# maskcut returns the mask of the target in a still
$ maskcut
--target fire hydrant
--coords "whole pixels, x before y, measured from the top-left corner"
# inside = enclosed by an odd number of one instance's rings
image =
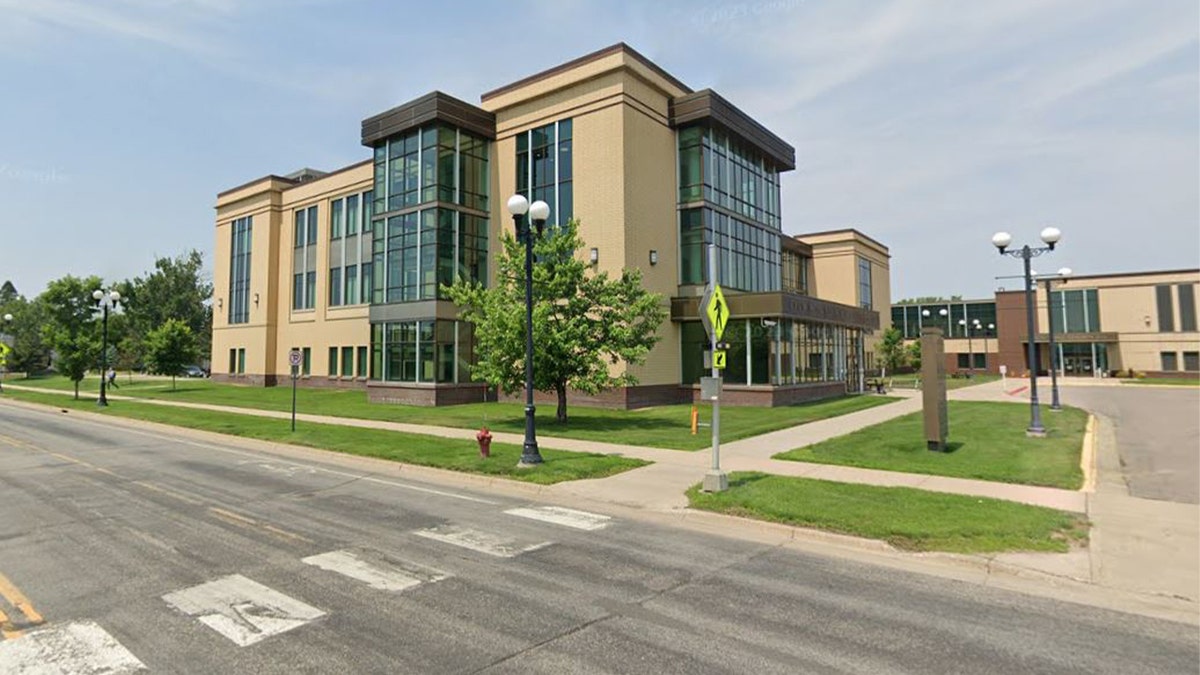
[[[479,445],[480,456],[487,459],[490,455],[490,445],[492,441],[492,435],[486,426],[483,426],[480,431],[476,434],[476,439]]]

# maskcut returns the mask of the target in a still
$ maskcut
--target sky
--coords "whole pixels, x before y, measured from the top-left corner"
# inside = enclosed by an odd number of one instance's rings
[[[1200,11],[1195,0],[1008,0],[997,2],[794,0],[612,2],[573,0],[417,3],[358,0],[0,0],[0,276],[31,298],[64,274],[98,274],[111,282],[147,273],[156,258],[199,248],[211,269],[216,193],[252,179],[308,166],[329,171],[369,157],[359,141],[360,120],[436,89],[477,104],[481,93],[622,40],[695,89],[712,88],[795,147],[798,169],[782,175],[784,231],[789,234],[854,227],[890,247],[892,299],[930,295],[984,297],[1022,271],[1020,261],[997,255],[989,240],[996,230],[1010,231],[1016,244],[1038,244],[1041,228],[1053,225],[1064,233],[1058,250],[1034,263],[1049,273],[1066,266],[1082,274],[1200,267]]]

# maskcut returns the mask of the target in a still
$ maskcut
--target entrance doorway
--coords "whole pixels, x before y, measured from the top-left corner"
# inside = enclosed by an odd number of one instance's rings
[[[1101,343],[1068,343],[1058,345],[1060,372],[1065,376],[1084,376],[1099,377],[1107,371],[1107,352],[1106,345]]]

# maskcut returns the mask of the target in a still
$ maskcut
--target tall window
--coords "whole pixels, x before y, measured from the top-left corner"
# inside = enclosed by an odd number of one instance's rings
[[[461,277],[473,281],[487,282],[488,141],[447,125],[432,125],[388,139],[376,152],[376,187],[374,192],[373,235],[370,260],[363,260],[355,274],[360,285],[361,301],[378,304],[420,301],[442,297],[441,285],[449,285]],[[349,299],[350,276],[346,277],[342,295]]]
[[[314,205],[306,208],[297,209],[294,214],[294,237],[296,252],[293,269],[293,302],[292,306],[294,310],[311,309],[315,307],[316,275],[316,245],[318,229],[318,207]]]
[[[1193,332],[1197,331],[1196,308],[1194,290],[1195,284],[1179,284],[1177,288],[1181,331]]]
[[[1049,311],[1055,332],[1099,332],[1101,326],[1097,289],[1079,289],[1077,290],[1057,291],[1051,292]]]
[[[725,132],[698,125],[681,129],[678,134],[679,210],[681,284],[698,284],[707,282],[706,248],[708,244],[715,244],[718,250],[719,282],[726,287],[747,291],[778,291],[781,283],[781,259],[778,171],[769,160]]]
[[[548,225],[559,226],[566,224],[573,216],[573,181],[572,120],[567,119],[521,133],[517,138],[516,170],[517,176],[517,192],[526,196],[531,201],[544,200],[551,208]]]
[[[808,293],[807,284],[808,279],[807,274],[808,258],[798,253],[784,249],[782,253],[782,289],[789,292],[805,295]]]
[[[369,295],[361,294],[359,269],[361,265],[369,265],[370,253],[362,253],[365,242],[372,236],[370,223],[371,215],[372,191],[353,194],[331,201],[332,221],[331,225],[332,239],[328,255],[331,262],[328,299],[330,306],[353,305],[369,299]]]
[[[252,217],[248,216],[234,220],[231,229],[231,251],[229,304],[228,323],[233,324],[248,323],[249,314],[249,296],[252,235]]]
[[[872,308],[872,289],[871,264],[869,260],[865,258],[859,257],[857,267],[859,306],[868,310]]]
[[[1175,330],[1174,321],[1174,315],[1171,290],[1170,285],[1160,285],[1156,287],[1156,300],[1159,332],[1172,332]]]

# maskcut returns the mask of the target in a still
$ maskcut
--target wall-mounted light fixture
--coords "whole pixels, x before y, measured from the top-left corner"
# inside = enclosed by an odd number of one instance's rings
[[[217,308],[220,309],[223,307],[223,298],[217,298]]]
[[[259,293],[255,292],[253,295],[253,301],[256,306],[259,304]]]
[[[589,260],[592,265],[597,265],[599,260],[599,249],[594,247],[590,249],[590,253]]]
[[[649,250],[649,259],[650,265],[657,265],[658,261],[658,251],[653,249]]]

